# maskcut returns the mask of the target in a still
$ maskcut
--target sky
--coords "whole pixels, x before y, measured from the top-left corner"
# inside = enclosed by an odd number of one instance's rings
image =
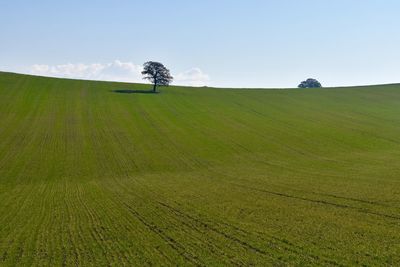
[[[143,63],[150,60],[161,62],[170,69],[175,79],[174,84],[198,86],[275,88],[296,87],[303,79],[316,78],[325,86],[337,86],[396,83],[400,81],[400,1],[396,0],[173,0],[70,0],[66,1],[30,0],[0,0],[0,70],[49,76],[86,79],[142,82],[141,70]]]

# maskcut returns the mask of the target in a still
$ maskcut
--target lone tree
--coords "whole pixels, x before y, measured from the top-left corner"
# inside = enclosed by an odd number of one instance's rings
[[[144,79],[149,80],[153,85],[153,92],[156,92],[157,88],[157,86],[167,86],[172,82],[173,78],[171,75],[169,70],[162,64],[158,62],[149,61],[149,62],[144,63],[143,68],[144,66],[144,71],[143,69],[142,73],[144,76],[143,80]]]
[[[298,86],[298,88],[321,88],[322,86],[320,82],[319,82],[315,79],[310,78],[305,81],[302,81]]]

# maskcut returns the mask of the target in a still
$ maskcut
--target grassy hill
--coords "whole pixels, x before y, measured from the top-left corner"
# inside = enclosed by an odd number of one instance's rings
[[[117,93],[113,90],[143,90],[150,86],[132,84],[69,80],[0,73],[0,265],[50,266],[159,265],[324,265],[397,265],[400,258],[400,85],[375,86],[354,88],[279,90],[241,90],[171,87],[162,89],[161,94],[133,94]]]

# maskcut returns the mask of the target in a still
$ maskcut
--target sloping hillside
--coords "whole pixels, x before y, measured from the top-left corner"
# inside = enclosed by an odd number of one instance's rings
[[[69,80],[0,73],[0,265],[78,265],[82,266],[125,265],[288,265],[397,265],[400,258],[400,85],[331,89],[261,90],[241,90],[171,87],[161,89],[161,94],[119,93],[114,90],[145,90],[147,85]]]

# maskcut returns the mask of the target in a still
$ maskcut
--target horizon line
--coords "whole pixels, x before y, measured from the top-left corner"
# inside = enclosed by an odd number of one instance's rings
[[[394,83],[372,84],[353,85],[335,86],[329,86],[317,88],[309,88],[287,87],[229,87],[207,86],[200,86],[180,85],[176,85],[172,84],[168,86],[174,87],[191,88],[196,88],[200,89],[202,88],[217,89],[224,90],[222,89],[233,90],[238,90],[242,89],[247,90],[291,90],[317,89],[315,90],[322,89],[328,89],[353,88],[366,87],[387,86],[400,85],[400,81],[399,83],[392,82]],[[106,80],[85,79],[81,78],[62,77],[52,76],[47,76],[34,74],[17,72],[0,70],[0,73],[12,74],[26,76],[45,78],[56,79],[68,80],[75,81],[101,82],[102,82],[128,84],[151,85],[151,83],[127,82],[122,81]],[[163,87],[169,87],[167,86],[160,86]]]

